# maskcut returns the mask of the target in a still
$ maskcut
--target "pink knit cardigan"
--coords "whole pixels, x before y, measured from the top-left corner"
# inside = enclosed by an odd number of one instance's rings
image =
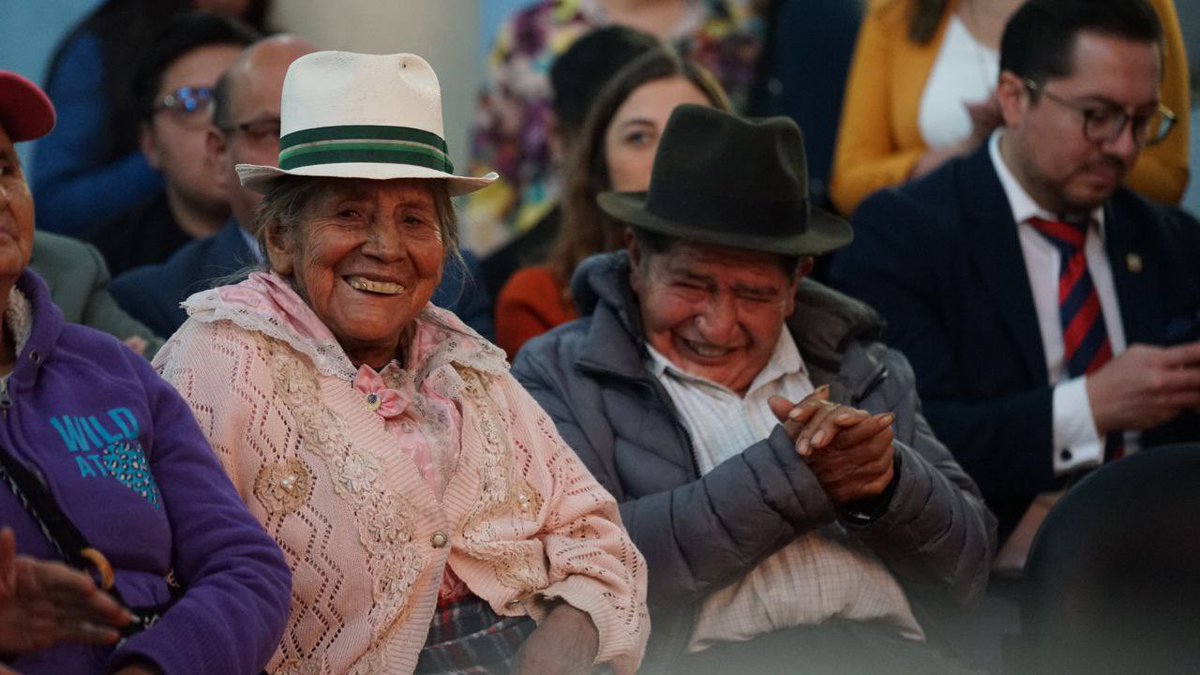
[[[421,358],[416,378],[439,377],[437,385],[462,406],[460,457],[440,502],[410,460],[395,450],[395,438],[352,386],[355,369],[326,328],[280,277],[254,274],[245,282],[195,295],[186,304],[191,317],[158,354],[155,366],[185,397],[248,507],[281,546],[294,572],[292,610],[284,638],[268,669],[278,673],[410,673],[414,668],[435,609],[437,589],[447,566],[498,614],[544,616],[548,599],[560,599],[589,614],[601,635],[597,663],[610,662],[618,674],[637,670],[649,635],[645,563],[621,525],[616,504],[562,441],[549,418],[509,374],[502,354],[449,313],[429,306],[416,321],[435,324],[447,337]]]

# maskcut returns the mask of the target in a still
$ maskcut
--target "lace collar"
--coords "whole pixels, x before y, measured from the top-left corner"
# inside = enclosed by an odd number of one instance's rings
[[[10,291],[8,302],[3,312],[1,330],[7,328],[14,342],[14,354],[19,358],[32,334],[33,314],[32,306],[26,295],[14,285]],[[7,391],[8,380],[11,376],[11,372],[0,377],[0,391]]]
[[[330,331],[284,278],[274,273],[253,273],[244,281],[195,294],[182,304],[193,320],[204,322],[229,321],[246,330],[260,333],[284,343],[307,357],[321,374],[353,382],[358,371]],[[406,367],[418,383],[440,366],[455,363],[492,375],[507,372],[508,365],[503,352],[479,335],[450,312],[428,304],[414,321],[416,325],[409,346]]]
[[[24,293],[14,285],[11,289],[7,306],[4,310],[3,317],[4,326],[8,328],[14,340],[14,353],[19,356],[24,349],[32,333],[33,317],[33,312],[31,303]]]

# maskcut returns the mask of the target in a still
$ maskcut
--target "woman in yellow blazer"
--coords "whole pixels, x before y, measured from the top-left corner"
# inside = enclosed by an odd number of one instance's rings
[[[925,90],[953,16],[958,13],[966,19],[988,16],[988,9],[1010,4],[1007,12],[992,12],[1001,25],[1020,3],[1000,0],[873,0],[861,29],[847,87],[831,180],[830,196],[837,210],[848,217],[870,193],[894,186],[933,168],[930,159],[944,161],[956,153],[966,154],[987,137],[986,126],[947,153],[925,159],[928,148],[920,130],[919,113]],[[1186,58],[1174,0],[1147,0],[1157,13],[1163,25],[1165,48],[1161,101],[1180,118],[1165,141],[1145,149],[1126,182],[1143,196],[1177,205],[1188,181],[1188,125],[1189,95]],[[922,44],[910,38],[910,26],[919,10],[921,4],[930,38]],[[992,26],[997,44],[1002,26]]]

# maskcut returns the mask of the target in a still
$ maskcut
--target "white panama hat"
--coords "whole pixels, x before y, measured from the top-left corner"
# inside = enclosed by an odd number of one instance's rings
[[[239,164],[235,167],[243,187],[266,193],[272,180],[283,175],[379,179],[410,178],[446,179],[452,196],[462,195],[488,186],[498,177],[493,171],[482,177],[455,176],[444,139],[440,87],[431,65],[416,54],[371,55],[338,51],[319,51],[294,60],[287,71],[282,92],[279,167]]]

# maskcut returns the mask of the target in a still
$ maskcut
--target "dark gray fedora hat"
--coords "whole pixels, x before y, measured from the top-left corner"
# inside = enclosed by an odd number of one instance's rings
[[[598,197],[599,206],[612,217],[645,230],[681,239],[787,255],[817,255],[848,245],[854,239],[849,223],[810,205],[805,154],[800,128],[789,118],[746,119],[703,106],[687,104],[678,106],[669,118],[656,154],[648,192],[633,193],[603,192]]]

